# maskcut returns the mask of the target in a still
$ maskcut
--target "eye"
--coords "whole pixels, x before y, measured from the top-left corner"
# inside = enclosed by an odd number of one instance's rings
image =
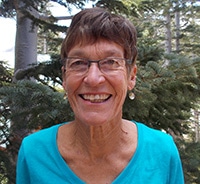
[[[86,60],[82,59],[70,59],[69,63],[69,67],[73,69],[79,68],[80,67],[84,67],[88,65],[88,62]]]
[[[101,66],[103,66],[108,67],[114,69],[115,69],[121,66],[122,65],[122,61],[120,59],[114,58],[107,58],[104,60],[102,60],[101,64],[100,62]]]
[[[111,65],[111,66],[116,64],[118,62],[114,59],[110,58],[106,59],[101,61],[101,65]]]

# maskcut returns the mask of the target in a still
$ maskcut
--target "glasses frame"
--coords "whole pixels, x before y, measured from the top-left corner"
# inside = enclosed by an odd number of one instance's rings
[[[82,60],[80,59],[87,61],[87,71],[86,69],[84,73],[83,71],[83,75],[88,72],[89,69],[92,63],[96,63],[97,64],[99,69],[102,73],[107,73],[101,69],[101,67],[100,62],[107,59],[112,59],[125,61],[125,66],[129,65],[133,64],[132,63],[131,59],[122,58],[114,57],[110,57],[98,60],[90,60],[86,58],[76,57],[69,57],[62,59],[64,60],[64,64],[65,68],[64,71],[67,71],[67,67],[68,69],[67,64],[68,64],[67,60],[70,59],[78,59]],[[70,69],[73,71],[76,71],[74,70]]]

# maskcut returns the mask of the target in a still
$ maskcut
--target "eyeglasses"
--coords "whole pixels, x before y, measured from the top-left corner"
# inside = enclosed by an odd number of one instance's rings
[[[84,74],[88,72],[88,70],[92,63],[97,63],[99,68],[102,73],[108,74],[119,69],[123,67],[127,64],[131,64],[131,60],[130,60],[123,58],[112,58],[112,57],[99,60],[90,60],[83,58],[71,57],[67,57],[65,61],[66,65],[66,71],[71,71],[76,72],[83,75]]]

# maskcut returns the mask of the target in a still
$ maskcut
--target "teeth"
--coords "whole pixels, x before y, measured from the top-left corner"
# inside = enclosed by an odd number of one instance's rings
[[[98,94],[94,95],[82,95],[82,97],[86,100],[88,100],[92,102],[102,102],[106,100],[107,98],[108,100],[109,95],[105,94]]]

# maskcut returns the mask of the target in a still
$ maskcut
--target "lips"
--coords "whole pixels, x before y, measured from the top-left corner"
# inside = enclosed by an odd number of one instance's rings
[[[83,94],[81,95],[80,95],[82,99],[87,100],[85,101],[89,101],[93,103],[99,103],[104,102],[110,98],[111,96],[112,95],[104,94]]]

